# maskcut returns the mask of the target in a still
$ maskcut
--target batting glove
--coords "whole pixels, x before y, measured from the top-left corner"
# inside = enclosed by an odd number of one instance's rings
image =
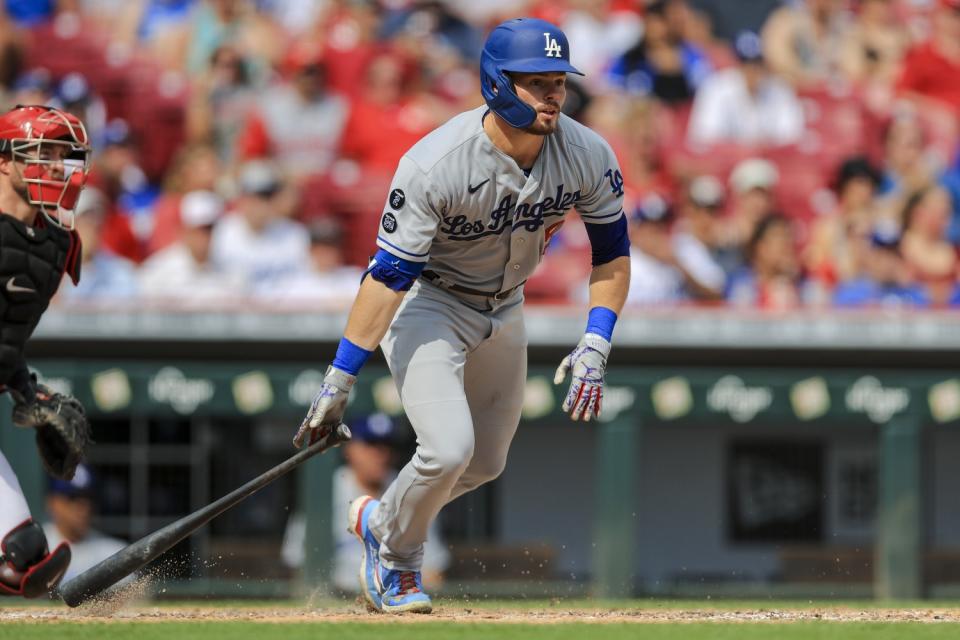
[[[582,418],[585,422],[600,416],[606,363],[611,349],[611,343],[598,334],[586,333],[575,349],[562,361],[555,374],[554,383],[561,384],[570,370],[572,378],[570,387],[562,406],[562,410],[569,413],[574,422]]]
[[[350,390],[356,381],[356,377],[330,365],[327,370],[323,383],[298,431],[293,440],[293,444],[298,448],[302,446],[305,439],[309,438],[308,444],[312,444],[341,424],[346,408]]]

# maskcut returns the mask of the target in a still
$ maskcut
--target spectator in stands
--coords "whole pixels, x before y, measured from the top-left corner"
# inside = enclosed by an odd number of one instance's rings
[[[668,19],[672,6],[685,0],[655,0],[646,7],[644,15],[644,31],[640,40],[613,63],[609,72],[609,80],[613,85],[630,93],[642,95],[652,95],[667,104],[672,105],[689,102],[711,70],[704,52],[684,40],[682,35]]]
[[[47,104],[53,96],[54,86],[52,77],[48,69],[39,67],[27,71],[19,75],[14,82],[11,89],[12,93],[9,106],[11,107],[17,104]]]
[[[69,304],[85,302],[108,302],[133,301],[137,293],[137,287],[134,264],[128,260],[116,255],[102,244],[101,237],[107,217],[109,203],[97,189],[87,187],[81,192],[76,209],[76,229],[80,237],[82,246],[82,277],[76,287],[64,286],[59,289],[57,296],[59,301]]]
[[[901,61],[909,44],[909,37],[902,25],[898,23],[893,0],[860,0],[857,4],[857,19],[842,44],[839,61],[842,70],[848,80],[861,89],[868,106],[876,113],[884,113],[889,109],[892,99],[892,89],[898,73]]]
[[[611,0],[574,0],[569,3],[569,9],[559,25],[567,36],[573,65],[586,74],[582,80],[594,90],[601,89],[604,75],[612,60],[621,55],[639,40],[643,31],[643,21],[635,8],[616,3]],[[674,13],[686,12],[685,2],[673,2]]]
[[[898,91],[928,108],[948,108],[954,113],[954,117],[960,115],[960,84],[956,80],[960,75],[960,0],[939,0],[940,6],[934,17],[933,31],[930,38],[909,51],[903,63],[902,73],[897,84]]]
[[[810,237],[805,253],[805,264],[810,278],[830,288],[838,282],[852,279],[860,272],[871,233],[877,223],[879,205],[876,199],[877,192],[880,182],[880,173],[865,156],[857,156],[846,160],[839,169],[835,182],[837,205],[834,211],[817,219],[812,226]]]
[[[769,72],[765,64],[759,36],[751,32],[743,32],[735,39],[734,48],[740,63],[735,67],[716,72],[704,82],[696,96],[688,130],[688,140],[693,145],[711,145],[721,143],[748,145],[786,145],[795,143],[801,138],[804,128],[803,110],[799,101],[790,86]]]
[[[399,51],[385,50],[372,60],[366,71],[363,93],[351,105],[340,149],[341,156],[357,162],[364,171],[392,175],[402,155],[421,138],[451,115],[441,103],[422,89],[423,80],[415,61],[406,58]],[[384,136],[386,130],[391,134]]]
[[[758,222],[746,246],[747,265],[732,274],[728,283],[727,300],[735,306],[781,311],[797,308],[801,303],[800,270],[796,253],[795,241],[790,221],[777,213],[765,217]]]
[[[837,285],[833,298],[833,304],[840,307],[868,306],[897,307],[905,306],[926,307],[931,302],[923,286],[911,280],[910,271],[900,253],[900,230],[894,222],[886,219],[872,229],[863,251],[858,254],[857,273]]]
[[[117,21],[114,38],[118,46],[147,49],[153,59],[168,69],[183,69],[190,35],[190,23],[199,0],[129,0],[124,2]]]
[[[268,15],[260,11],[253,0],[202,0],[194,10],[190,20],[190,33],[186,51],[186,69],[192,75],[200,74],[206,69],[212,56],[217,49],[228,43],[242,43],[243,50],[253,71],[267,70],[280,57],[286,45],[285,36]]]
[[[641,97],[636,97],[629,100],[622,110],[621,115],[614,123],[618,136],[610,136],[617,141],[617,155],[621,162],[626,191],[629,196],[635,199],[652,192],[661,193],[669,193],[673,191],[672,177],[668,170],[663,141],[664,128],[662,120],[663,108],[654,100]]]
[[[765,159],[751,158],[742,161],[736,165],[730,175],[729,182],[734,196],[731,209],[717,230],[717,251],[720,263],[729,274],[744,264],[744,250],[758,223],[762,219],[774,213],[776,204],[774,194],[779,178],[779,173],[775,165]]]
[[[688,289],[691,297],[699,300],[710,301],[721,299],[725,290],[726,274],[714,254],[716,242],[716,228],[719,222],[718,217],[722,211],[725,195],[722,183],[714,176],[702,175],[695,178],[690,182],[678,226],[674,233],[673,244],[678,261],[693,277],[688,280]]]
[[[175,156],[164,181],[163,191],[154,206],[154,224],[152,234],[148,243],[148,253],[156,252],[174,242],[179,238],[181,227],[180,201],[184,194],[193,191],[217,191],[221,180],[222,165],[214,147],[203,143],[196,143],[182,147]]]
[[[953,211],[950,226],[948,230],[948,239],[955,245],[960,246],[960,149],[958,149],[953,162],[941,177],[940,184],[949,192],[953,206]]]
[[[241,167],[239,183],[241,194],[236,203],[235,211],[220,221],[214,229],[211,252],[212,260],[217,267],[242,276],[250,290],[271,286],[279,286],[309,263],[310,240],[308,231],[303,225],[288,219],[290,192],[286,190],[273,166],[263,161],[252,161]]]
[[[216,148],[223,163],[229,165],[236,156],[236,143],[242,129],[251,116],[256,102],[256,93],[246,61],[239,50],[231,45],[223,45],[214,51],[209,62],[209,66],[205,73],[196,77],[187,115],[187,139],[193,141],[212,144]]]
[[[298,181],[303,177],[325,173],[335,159],[348,113],[348,105],[342,97],[327,90],[324,78],[325,72],[319,48],[314,42],[293,48],[284,62],[288,79],[279,83],[264,93],[239,140],[238,147],[242,159],[273,158],[287,175]]]
[[[138,274],[141,296],[176,306],[205,305],[237,301],[243,293],[243,280],[238,274],[229,272],[214,264],[210,258],[211,239],[214,227],[224,213],[226,203],[216,194],[209,191],[191,191],[180,200],[181,228],[180,240],[153,254],[141,267]]]
[[[667,202],[658,194],[650,194],[642,199],[632,214],[630,227],[631,251],[631,281],[626,304],[630,306],[650,306],[672,304],[688,299],[714,296],[716,282],[716,272],[703,262],[702,255],[688,245],[678,250],[672,235],[672,226],[675,220],[674,212]]]
[[[336,2],[328,5],[320,19],[315,22],[311,31],[304,30],[294,42],[293,48],[314,46],[318,43],[323,43],[322,50],[327,91],[352,99],[357,97],[363,84],[356,80],[363,77],[363,72],[383,42],[380,32],[385,12],[377,4],[362,2]],[[434,41],[423,33],[431,25],[422,25],[422,30],[412,30],[409,39],[398,35],[389,42],[407,51],[431,48],[437,51],[437,58],[449,66],[459,66],[459,58],[444,47],[432,46]]]
[[[703,51],[712,69],[723,69],[733,65],[737,62],[730,46],[730,40],[721,37],[715,32],[713,19],[710,13],[702,7],[704,0],[700,0],[697,7],[690,7],[687,13],[685,33],[688,41],[694,46]],[[735,30],[739,32],[745,28]]]
[[[960,265],[956,250],[945,237],[950,220],[952,203],[948,192],[940,187],[930,187],[911,194],[903,208],[901,251],[906,265],[914,279],[925,286],[934,305],[943,305],[950,299],[958,278]]]
[[[333,477],[333,535],[335,543],[335,554],[333,560],[333,583],[339,589],[349,592],[356,591],[357,565],[362,553],[362,547],[358,539],[341,524],[342,513],[352,500],[365,494],[379,498],[397,475],[393,465],[394,450],[400,443],[398,428],[393,419],[381,412],[348,421],[353,438],[341,448],[346,463],[335,470]],[[435,521],[430,528],[424,549],[423,582],[437,589],[442,584],[444,571],[449,567],[451,557]],[[305,523],[301,514],[291,517],[284,539],[282,555],[287,565],[297,567],[303,564],[305,536]]]
[[[827,80],[837,77],[838,59],[851,25],[848,15],[844,12],[841,0],[798,0],[786,3],[770,15],[762,32],[765,57],[772,71],[798,88],[813,88],[823,85]]]
[[[94,149],[99,149],[105,144],[106,108],[102,99],[94,92],[87,79],[81,72],[71,72],[64,76],[57,85],[55,92],[49,103],[78,117],[83,122],[89,138],[92,142]]]
[[[458,54],[462,60],[472,63],[478,59],[483,45],[483,35],[478,28],[462,19],[449,3],[436,0],[415,0],[400,4],[400,8],[386,15],[381,26],[380,35],[382,39],[411,38],[430,42],[432,46]]]
[[[89,466],[80,463],[72,480],[68,481],[50,478],[47,485],[46,510],[50,520],[42,526],[49,548],[53,549],[64,541],[70,545],[71,560],[63,581],[68,581],[119,551],[127,545],[124,541],[108,536],[92,528],[91,523],[95,508],[94,497],[94,478]]]
[[[883,176],[879,193],[889,201],[895,201],[906,198],[908,194],[932,185],[935,180],[935,172],[931,161],[926,152],[926,137],[918,117],[913,112],[907,111],[896,114],[885,129],[883,138],[884,146],[884,157]]]
[[[308,227],[310,239],[309,261],[298,272],[280,280],[270,280],[253,292],[260,301],[292,303],[326,303],[332,305],[347,306],[355,297],[361,281],[362,269],[344,264],[342,247],[343,235],[339,226],[333,219],[320,218],[311,222]]]
[[[103,131],[101,151],[94,159],[91,181],[102,189],[110,201],[125,218],[130,232],[133,236],[133,243],[118,249],[121,254],[133,260],[140,260],[143,256],[143,248],[154,229],[154,207],[158,192],[150,183],[140,163],[140,152],[134,140],[128,123],[120,118],[108,121]]]

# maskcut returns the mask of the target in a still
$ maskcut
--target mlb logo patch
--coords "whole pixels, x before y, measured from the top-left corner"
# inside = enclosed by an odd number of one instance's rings
[[[405,202],[405,192],[401,189],[394,189],[390,194],[389,198],[390,206],[394,209],[400,209],[404,206]]]
[[[396,230],[397,226],[397,222],[396,218],[392,212],[387,212],[383,215],[381,224],[382,228],[388,233],[392,233]]]

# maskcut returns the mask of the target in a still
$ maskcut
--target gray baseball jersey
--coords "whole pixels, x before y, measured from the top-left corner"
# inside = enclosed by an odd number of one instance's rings
[[[615,223],[622,215],[623,179],[613,151],[598,134],[562,114],[555,133],[548,136],[528,178],[515,161],[494,146],[482,128],[486,106],[456,116],[414,145],[399,163],[378,232],[377,246],[401,259],[428,263],[428,267],[449,282],[491,293],[512,288],[528,279],[539,263],[549,238],[562,226],[564,215],[572,206],[587,224]]]
[[[547,137],[529,176],[509,157],[495,147],[481,127],[486,107],[460,114],[416,144],[400,161],[378,235],[378,246],[395,257],[423,263],[443,279],[443,283],[491,293],[509,290],[524,282],[534,271],[550,238],[562,224],[565,213],[573,206],[588,224],[608,224],[622,218],[623,180],[612,150],[597,134],[562,115],[556,132]],[[389,569],[419,570],[429,526],[445,503],[500,475],[521,414],[526,374],[526,339],[522,311],[522,286],[496,302],[470,294],[461,295],[420,278],[407,293],[381,344],[407,415],[417,435],[417,452],[386,491],[370,520],[370,527],[380,541],[380,562]]]

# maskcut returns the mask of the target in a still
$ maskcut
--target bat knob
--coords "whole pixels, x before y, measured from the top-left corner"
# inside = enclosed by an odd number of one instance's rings
[[[336,428],[336,437],[337,441],[336,446],[342,443],[350,440],[352,436],[351,432],[349,428],[346,424],[342,423]]]

